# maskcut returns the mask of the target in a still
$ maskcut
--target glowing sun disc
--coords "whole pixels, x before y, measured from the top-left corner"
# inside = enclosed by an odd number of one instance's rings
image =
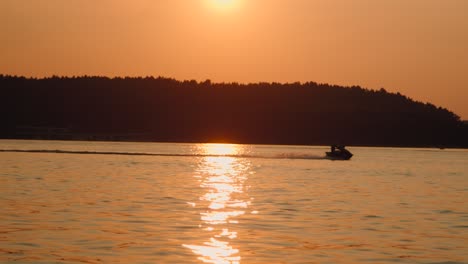
[[[234,0],[214,0],[215,3],[219,5],[229,5],[233,4]]]
[[[210,0],[212,6],[217,8],[226,9],[231,9],[235,7],[238,3],[236,3],[240,0]]]

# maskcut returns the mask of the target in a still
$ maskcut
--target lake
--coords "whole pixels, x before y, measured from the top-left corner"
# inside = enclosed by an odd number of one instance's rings
[[[468,150],[444,149],[378,148],[348,147],[356,155],[349,161],[333,161],[323,158],[327,147],[306,146],[206,144],[0,140],[0,150],[12,150],[0,154],[0,263],[288,263],[400,263],[449,264],[468,263]]]

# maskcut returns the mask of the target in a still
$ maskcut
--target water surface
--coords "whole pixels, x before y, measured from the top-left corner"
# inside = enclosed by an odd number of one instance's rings
[[[332,161],[324,159],[325,147],[299,146],[89,142],[34,141],[0,140],[0,150],[31,150],[47,152],[0,152],[0,263],[436,263],[468,263],[468,150],[366,148],[349,148],[355,155],[351,161]]]

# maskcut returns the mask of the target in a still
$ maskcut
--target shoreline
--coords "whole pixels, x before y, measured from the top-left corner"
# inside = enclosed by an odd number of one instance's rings
[[[102,142],[113,143],[111,142],[120,143],[156,143],[179,144],[228,144],[251,145],[267,145],[290,146],[305,146],[328,147],[332,144],[323,143],[304,143],[300,144],[286,143],[264,142],[250,142],[208,141],[175,141],[153,140],[135,140],[131,139],[125,140],[114,140],[92,139],[73,139],[51,138],[0,138],[0,140],[13,140],[36,141],[53,141],[76,142]],[[448,149],[461,149],[465,150],[468,149],[468,146],[458,145],[443,146],[425,145],[411,145],[403,144],[399,145],[389,144],[344,144],[348,147],[360,147],[383,148],[414,148],[437,149],[441,150]],[[0,152],[8,152],[6,151],[0,150]]]

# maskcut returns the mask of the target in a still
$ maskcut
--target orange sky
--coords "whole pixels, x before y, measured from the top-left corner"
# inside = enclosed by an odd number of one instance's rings
[[[468,0],[234,0],[223,7],[220,0],[0,0],[0,73],[30,76],[69,75],[143,76],[149,75],[201,80],[249,82],[278,82],[313,81],[344,85],[356,85],[376,89],[383,87],[389,91],[402,93],[420,101],[428,101],[451,110],[468,120]]]

